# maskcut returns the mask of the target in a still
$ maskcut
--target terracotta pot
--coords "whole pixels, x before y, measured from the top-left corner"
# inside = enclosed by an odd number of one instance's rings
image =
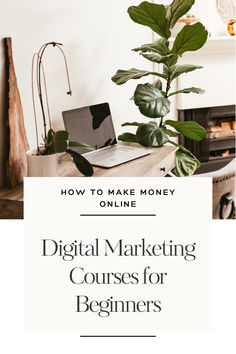
[[[37,149],[31,149],[26,152],[27,160],[27,176],[30,177],[56,177],[58,176],[57,172],[58,164],[58,156],[55,152],[55,154],[47,155],[37,155]]]

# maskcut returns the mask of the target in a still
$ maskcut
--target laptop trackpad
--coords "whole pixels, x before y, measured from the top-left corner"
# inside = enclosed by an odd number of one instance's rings
[[[102,151],[95,152],[90,154],[86,154],[84,155],[89,162],[94,165],[97,166],[108,168],[110,168],[118,165],[149,154],[153,151],[149,150],[145,149],[128,147],[122,146],[123,147],[118,146],[115,147],[106,149]]]

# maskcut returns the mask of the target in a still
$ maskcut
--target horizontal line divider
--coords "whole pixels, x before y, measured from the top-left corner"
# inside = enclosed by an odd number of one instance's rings
[[[84,217],[91,216],[136,216],[141,217],[139,216],[148,217],[154,217],[157,215],[155,214],[81,214],[79,215]]]
[[[80,335],[81,338],[156,338],[156,335]]]

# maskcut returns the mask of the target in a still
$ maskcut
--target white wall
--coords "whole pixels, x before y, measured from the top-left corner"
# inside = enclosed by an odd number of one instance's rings
[[[223,20],[220,16],[216,8],[216,0],[196,0],[196,9],[195,7],[196,16],[200,18],[201,21],[208,30],[210,33],[212,37],[219,36],[223,36],[227,35],[227,26],[228,25],[224,24]]]
[[[208,41],[201,50],[194,52],[190,52],[184,53],[177,64],[187,64],[200,65],[205,68],[188,73],[183,75],[173,82],[171,91],[193,86],[202,88],[206,91],[204,95],[190,94],[182,94],[171,97],[171,110],[166,118],[171,119],[177,119],[178,115],[177,109],[183,109],[201,107],[227,105],[235,104],[235,92],[236,90],[234,76],[235,78],[235,38],[230,37],[227,33],[227,26],[221,18],[216,8],[216,0],[195,0],[194,6],[190,9],[189,13],[194,14],[196,18],[200,18],[201,21],[211,35]],[[177,24],[171,34],[175,35],[180,31],[184,24]],[[170,3],[170,0],[155,0],[154,2],[166,5]],[[216,36],[219,39],[219,35],[222,39],[215,40]]]
[[[213,36],[225,35],[226,33],[227,27],[224,23],[217,11],[216,6],[216,0],[195,0],[195,4],[192,7],[189,12],[191,15],[195,15],[196,18],[199,18],[204,25],[212,35]],[[169,0],[156,0],[153,2],[160,3],[167,5],[169,4],[173,1]]]
[[[191,10],[190,13],[195,13],[207,29],[210,35],[206,44],[198,52],[189,52],[185,53],[179,63],[182,64],[191,64],[203,66],[203,69],[188,73],[178,78],[177,83],[178,89],[194,86],[205,89],[205,95],[187,94],[178,95],[176,106],[181,109],[227,105],[235,104],[235,98],[236,86],[235,77],[236,71],[235,60],[236,38],[230,36],[227,32],[227,25],[220,16],[216,8],[216,0],[197,0],[194,11]]]
[[[73,96],[66,96],[66,81],[62,57],[58,53],[56,49],[50,48],[45,56],[45,67],[47,78],[51,112],[55,128],[62,128],[61,112],[64,110],[106,101],[110,103],[117,132],[121,132],[120,123],[126,120],[136,120],[142,117],[134,103],[130,99],[138,82],[134,81],[122,86],[116,86],[110,79],[118,69],[128,69],[132,67],[152,69],[151,63],[140,57],[137,53],[131,52],[131,49],[145,43],[152,42],[152,33],[148,28],[136,24],[128,17],[127,10],[128,6],[140,4],[140,0],[127,0],[123,1],[111,0],[39,0],[7,0],[0,0],[0,29],[1,37],[12,36],[15,67],[23,108],[28,139],[31,146],[35,144],[32,103],[31,96],[31,59],[33,54],[44,42],[53,41],[62,42],[67,56],[71,80]],[[153,78],[144,78],[144,83]]]
[[[203,107],[227,105],[235,104],[235,97],[236,87],[235,76],[236,72],[235,59],[236,37],[230,37],[227,31],[227,26],[223,21],[216,8],[216,0],[196,0],[194,5],[189,12],[199,18],[210,34],[207,42],[200,51],[184,53],[177,64],[190,64],[203,66],[203,69],[188,73],[181,76],[175,81],[173,89],[181,89],[194,86],[205,89],[205,94],[201,95],[193,94],[181,94],[172,98],[172,102],[171,111],[168,116],[173,119],[177,119],[178,114],[177,109],[183,109]],[[178,23],[174,31],[176,35],[184,25]],[[168,0],[161,0],[165,5],[171,2]]]
[[[180,63],[190,63],[194,65],[200,65],[204,68],[183,75],[179,77],[177,82],[179,90],[180,89],[193,86],[202,88],[206,91],[203,95],[191,94],[184,94],[178,95],[177,108],[182,109],[219,106],[236,104],[235,103],[236,81],[235,80],[236,75],[235,56],[235,39],[220,39],[216,40],[209,40],[203,48],[197,53],[188,53],[181,59]]]

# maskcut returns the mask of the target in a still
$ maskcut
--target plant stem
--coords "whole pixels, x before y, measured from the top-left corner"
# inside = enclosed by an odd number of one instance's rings
[[[171,78],[172,72],[169,64],[167,61],[168,73],[168,77],[167,81],[165,94],[165,98],[168,98],[168,93],[171,87]],[[159,127],[162,127],[163,123],[163,118],[165,117],[161,117],[161,118],[160,122]],[[168,48],[169,46],[169,42],[167,40],[166,44]]]
[[[160,122],[159,127],[161,128],[163,124],[163,118],[162,116]]]
[[[67,61],[63,50],[61,49],[62,43],[52,42],[48,42],[43,45],[39,50],[37,54],[37,85],[39,100],[41,108],[43,121],[44,133],[44,139],[46,142],[47,136],[47,124],[43,98],[41,82],[41,71],[42,71],[45,89],[47,107],[48,113],[48,117],[50,129],[52,129],[51,120],[50,116],[48,98],[46,84],[45,72],[44,72],[42,59],[45,51],[48,46],[52,45],[53,47],[57,47],[61,52],[63,56],[65,64],[67,80],[68,82],[68,89],[67,94],[71,95],[72,93],[70,83]]]
[[[45,141],[47,137],[47,131],[46,126],[47,126],[46,122],[46,118],[44,108],[42,95],[41,80],[41,73],[42,57],[45,50],[48,44],[47,42],[41,49],[42,49],[41,54],[39,50],[39,54],[38,69],[38,92],[41,109],[43,118],[44,134]]]
[[[165,94],[165,98],[168,98],[168,93],[171,87],[171,76],[172,72],[168,64],[167,63],[168,67],[168,76],[166,88]],[[165,117],[161,117],[160,123],[159,126],[161,128],[163,124],[163,118]]]
[[[170,78],[171,74],[171,70],[169,70],[168,73],[168,77],[167,84],[166,88],[165,97],[168,98],[168,93],[171,87],[171,79]]]
[[[167,60],[168,74],[168,76],[166,88],[165,97],[168,98],[168,93],[170,89],[171,85],[170,87],[171,83],[171,76],[172,72],[169,64]],[[169,47],[169,41],[166,41],[166,45],[168,49]]]

